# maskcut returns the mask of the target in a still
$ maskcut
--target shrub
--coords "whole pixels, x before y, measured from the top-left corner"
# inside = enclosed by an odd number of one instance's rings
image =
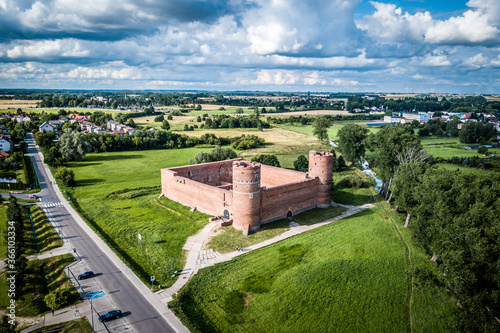
[[[55,175],[55,178],[61,180],[65,186],[74,186],[75,184],[74,176],[74,172],[71,170],[64,167],[59,167]]]
[[[370,183],[361,179],[360,177],[353,175],[347,175],[340,179],[337,184],[343,187],[356,188],[368,188],[370,185]]]
[[[46,295],[44,299],[47,306],[52,309],[56,310],[61,308],[66,305],[68,301],[69,291],[66,289],[58,289],[54,291],[53,291]]]

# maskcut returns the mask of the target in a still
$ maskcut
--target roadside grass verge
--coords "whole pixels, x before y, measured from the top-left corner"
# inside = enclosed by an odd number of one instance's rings
[[[4,204],[0,204],[0,259],[2,259],[6,258],[7,252],[7,243],[5,238],[5,234],[7,230],[7,206]]]
[[[38,245],[40,253],[59,247],[63,245],[63,241],[62,240],[48,219],[45,213],[41,208],[36,205],[33,205],[30,210],[37,237]],[[36,245],[33,238],[33,245],[32,247],[36,254]]]
[[[199,152],[208,149],[190,148],[189,149],[121,152],[88,154],[82,162],[71,163],[67,165],[75,172],[76,186],[72,188],[60,187],[71,199],[72,205],[87,223],[134,272],[143,282],[148,283],[151,276],[155,275],[157,283],[168,287],[176,280],[170,276],[173,269],[183,267],[186,258],[182,249],[188,237],[195,234],[207,224],[209,216],[198,212],[190,212],[190,208],[164,198],[157,199],[160,192],[160,169],[188,164],[188,160],[192,158]],[[139,246],[138,233],[142,238],[142,242]]]
[[[35,333],[52,332],[65,333],[91,333],[92,329],[91,325],[85,317],[75,320],[43,327],[32,332]]]
[[[64,256],[53,257],[42,260],[32,260],[28,262],[27,269],[26,283],[24,287],[24,296],[16,303],[16,315],[22,317],[31,317],[43,314],[51,311],[46,305],[44,299],[45,295],[49,292],[58,289],[67,289],[69,293],[67,306],[74,304],[79,301],[80,297],[73,285],[69,282],[64,269],[67,265],[67,262],[72,263],[75,259],[70,255]],[[10,299],[8,296],[8,285],[6,279],[6,273],[2,272],[0,276],[0,309],[5,309]],[[47,290],[43,278],[44,274],[47,282]]]

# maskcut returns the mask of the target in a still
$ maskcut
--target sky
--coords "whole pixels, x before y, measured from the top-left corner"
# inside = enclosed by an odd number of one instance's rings
[[[500,94],[500,0],[494,0],[386,0],[376,1],[352,0],[98,0],[0,0],[0,88],[52,89],[199,90],[215,91],[350,92]]]

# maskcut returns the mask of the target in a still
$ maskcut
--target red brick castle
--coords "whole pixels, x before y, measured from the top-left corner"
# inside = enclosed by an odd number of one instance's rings
[[[202,212],[222,218],[227,222],[231,222],[234,228],[243,230],[244,234],[259,229],[262,224],[291,216],[316,207],[326,208],[331,206],[331,192],[333,153],[309,151],[309,172],[305,173],[246,161],[240,158],[236,159],[202,164],[170,168],[161,170],[162,194],[170,199],[185,205],[193,207]]]

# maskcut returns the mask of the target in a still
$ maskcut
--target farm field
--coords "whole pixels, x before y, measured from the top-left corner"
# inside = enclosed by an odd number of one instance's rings
[[[458,170],[464,173],[470,173],[483,174],[487,174],[495,171],[490,171],[481,169],[471,168],[464,167],[451,164],[442,163],[438,163],[437,165],[445,169],[454,171]]]
[[[431,155],[435,157],[440,157],[446,159],[448,159],[454,156],[459,157],[470,157],[475,156],[482,157],[482,155],[478,154],[478,150],[466,150],[462,148],[468,145],[460,143],[459,138],[447,137],[427,137],[425,138],[421,138],[421,142],[424,149]],[[493,154],[500,154],[500,149],[491,149],[490,147],[489,152]]]
[[[313,137],[313,125],[300,125],[278,124],[272,124],[274,126],[291,131],[305,134]],[[328,131],[329,138],[332,140],[338,140],[338,132],[345,124],[350,123],[358,123],[358,121],[352,121],[348,122],[333,122],[331,126]],[[368,127],[371,133],[377,133],[380,129],[380,127]]]
[[[347,218],[238,257],[228,262],[205,268],[192,278],[170,305],[192,332],[230,332],[241,331],[264,332],[282,332],[285,326],[288,332],[303,332],[305,327],[310,332],[399,332],[411,330],[415,332],[443,332],[453,306],[453,300],[436,290],[419,286],[409,290],[413,282],[406,273],[410,264],[431,270],[433,265],[423,253],[411,244],[407,230],[401,230],[401,236],[396,232],[402,226],[395,226],[381,204],[376,207]],[[409,249],[409,258],[405,258],[405,246]]]
[[[38,102],[42,101],[40,100],[20,100],[4,99],[0,99],[0,110],[4,109],[8,109],[12,112],[12,109],[17,110],[18,108],[27,109],[36,108]]]
[[[160,169],[188,164],[189,159],[194,157],[197,153],[209,149],[189,148],[189,149],[100,153],[86,154],[84,161],[67,164],[75,172],[76,186],[72,188],[63,188],[72,199],[73,204],[80,214],[87,222],[134,271],[145,282],[149,282],[149,276],[154,275],[158,283],[168,287],[176,280],[171,275],[172,269],[184,266],[184,254],[182,247],[188,237],[198,232],[208,221],[209,216],[198,212],[190,212],[188,208],[165,198],[157,199],[160,192]],[[138,245],[138,234],[142,235],[142,245]]]
[[[62,108],[69,113],[75,112],[82,113],[90,112],[92,113],[100,111],[105,113],[112,114],[116,114],[121,112],[125,112],[127,111],[120,110],[98,109],[73,108],[67,108],[63,107],[57,108],[38,108],[32,107],[34,108],[21,108],[23,112],[29,113],[33,113],[40,114],[38,113],[57,114]],[[0,103],[0,113],[6,113],[8,112],[15,113],[17,109],[9,109],[3,108]]]

